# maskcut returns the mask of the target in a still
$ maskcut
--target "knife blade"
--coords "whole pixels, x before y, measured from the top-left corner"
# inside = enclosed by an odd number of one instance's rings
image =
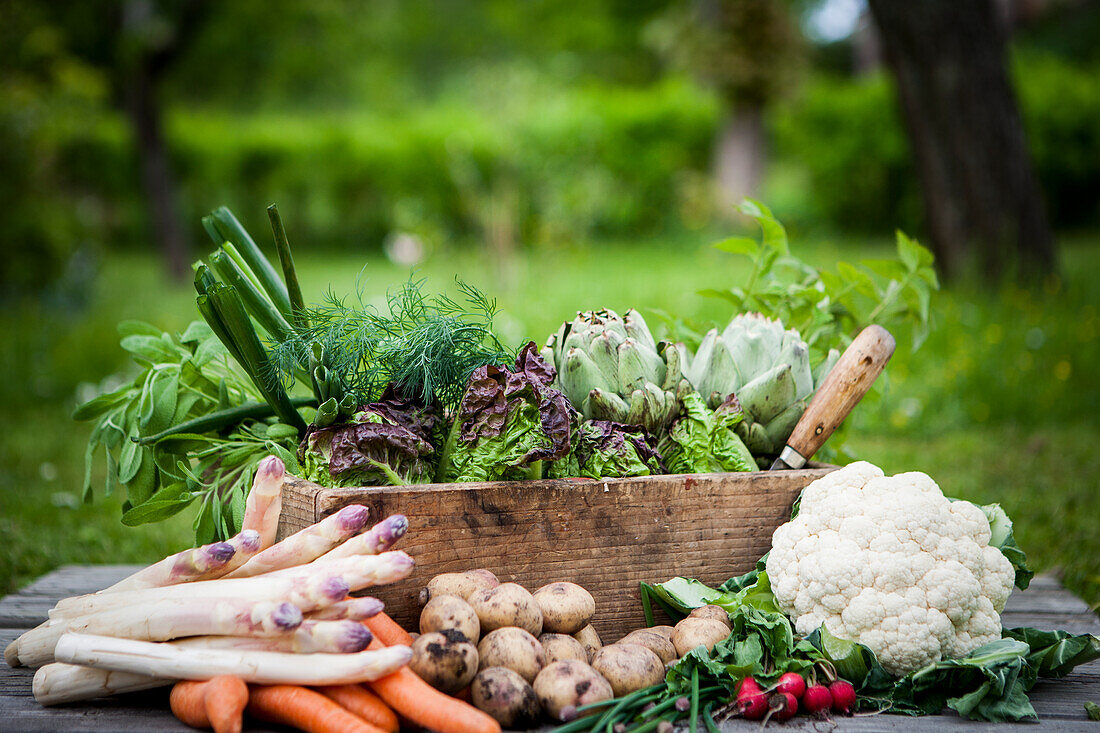
[[[850,413],[870,388],[894,352],[896,344],[893,336],[881,326],[871,325],[861,331],[843,353],[818,390],[794,429],[785,447],[769,470],[801,469]]]

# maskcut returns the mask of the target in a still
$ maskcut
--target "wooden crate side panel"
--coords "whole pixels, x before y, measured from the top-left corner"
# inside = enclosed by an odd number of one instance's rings
[[[419,609],[416,599],[420,588],[435,574],[483,567],[492,570],[504,581],[515,581],[532,590],[555,580],[571,580],[589,589],[597,599],[596,628],[607,642],[644,623],[638,593],[638,581],[658,582],[679,574],[714,584],[746,571],[770,546],[771,532],[788,517],[793,500],[805,485],[828,471],[819,469],[794,472],[653,477],[582,483],[559,481],[316,490],[317,517],[353,502],[370,506],[373,518],[399,512],[409,517],[409,534],[400,546],[418,561],[413,577],[392,587],[375,589],[393,617],[407,628],[416,629]]]

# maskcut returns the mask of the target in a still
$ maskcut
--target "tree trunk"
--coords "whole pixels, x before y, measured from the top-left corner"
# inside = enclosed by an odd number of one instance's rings
[[[990,280],[1010,269],[1031,276],[1054,269],[1055,246],[1032,167],[1017,103],[1006,70],[1006,36],[993,0],[869,0],[870,8],[881,37],[882,54],[894,74],[920,180],[931,244],[944,274],[949,277],[975,266]]]
[[[125,108],[131,122],[138,150],[143,192],[146,198],[154,235],[173,279],[182,280],[189,272],[190,250],[178,205],[177,191],[164,138],[160,108],[155,96],[155,89],[152,77],[145,65],[138,63],[133,66],[125,91]]]
[[[756,196],[762,183],[766,149],[762,107],[741,107],[731,113],[720,130],[715,152],[715,171],[718,187],[719,202],[726,211],[745,197]]]

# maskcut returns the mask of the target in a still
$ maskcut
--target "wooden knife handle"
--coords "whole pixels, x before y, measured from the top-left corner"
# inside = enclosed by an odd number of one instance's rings
[[[832,434],[866,393],[883,369],[895,350],[895,339],[887,330],[877,325],[871,325],[862,330],[844,352],[826,378],[791,434],[787,444],[808,461]]]

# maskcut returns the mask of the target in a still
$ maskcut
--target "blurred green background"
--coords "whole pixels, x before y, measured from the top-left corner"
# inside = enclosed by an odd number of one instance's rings
[[[692,5],[672,0],[444,3],[376,1],[190,3],[180,2],[5,3],[0,9],[0,332],[0,394],[8,420],[0,442],[0,594],[64,562],[146,562],[190,542],[190,512],[158,526],[122,527],[117,497],[81,505],[79,493],[87,428],[68,419],[73,407],[128,369],[114,329],[118,320],[136,318],[175,330],[197,317],[186,267],[205,247],[199,216],[227,204],[266,247],[266,204],[279,203],[309,300],[360,286],[373,299],[415,271],[443,290],[456,274],[499,299],[506,339],[540,341],[577,309],[639,307],[696,321],[727,320],[728,307],[695,291],[729,286],[741,273],[739,261],[710,248],[711,241],[747,226],[727,206],[733,193],[753,193],[787,223],[797,255],[817,264],[890,255],[894,227],[921,238],[927,233],[921,190],[892,76],[883,65],[867,9],[860,0],[736,1],[719,58],[692,34]],[[882,386],[851,418],[848,449],[892,471],[926,470],[952,495],[1005,505],[1037,569],[1062,572],[1068,586],[1093,604],[1100,603],[1100,534],[1093,519],[1100,474],[1100,311],[1100,47],[1100,9],[1094,3],[1015,2],[1008,64],[1043,202],[1059,245],[1054,272],[992,282],[976,271],[957,275],[933,300],[934,331],[916,353],[903,344]],[[723,171],[722,142],[732,120],[752,127],[749,171]]]

